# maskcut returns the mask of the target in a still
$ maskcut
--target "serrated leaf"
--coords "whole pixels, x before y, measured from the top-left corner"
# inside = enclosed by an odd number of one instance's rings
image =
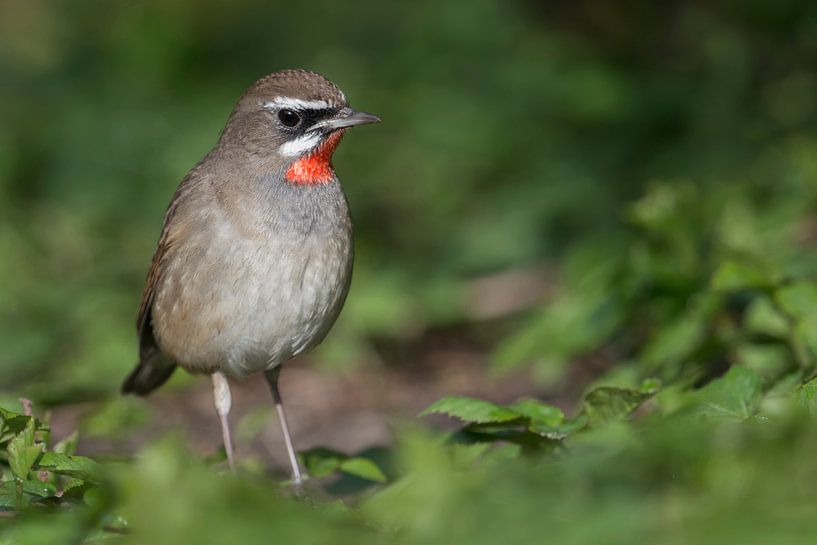
[[[24,493],[41,498],[55,497],[56,492],[56,488],[54,484],[40,481],[35,479],[29,479],[24,484]]]
[[[371,481],[378,482],[386,482],[386,477],[377,465],[372,461],[366,458],[360,457],[352,457],[341,461],[339,468],[342,472]]]
[[[558,426],[564,419],[564,413],[559,409],[533,398],[522,398],[507,407],[509,409],[527,418],[532,422],[541,423],[548,426]]]
[[[42,452],[42,445],[34,443],[35,424],[34,419],[29,417],[28,422],[23,430],[14,437],[8,444],[8,457],[9,465],[15,478],[19,481],[25,481],[35,462]]]
[[[0,509],[7,510],[16,508],[19,504],[17,483],[12,480],[7,480],[0,483]]]
[[[62,475],[93,482],[98,482],[100,478],[101,469],[98,463],[90,458],[54,452],[45,452],[37,462],[37,469],[46,470],[56,474]]]
[[[606,422],[625,418],[640,406],[642,402],[651,397],[651,394],[628,389],[612,387],[598,387],[585,396],[583,414],[587,417],[589,425],[594,426]]]
[[[0,421],[4,422],[10,420],[18,418],[28,418],[27,416],[20,413],[17,413],[4,408],[0,407]]]
[[[696,393],[693,399],[698,406],[696,413],[714,417],[744,419],[751,416],[757,411],[761,398],[761,385],[757,374],[746,368],[734,365],[724,376],[711,382]]]
[[[481,399],[463,396],[450,396],[439,400],[421,412],[420,416],[432,414],[446,414],[469,423],[496,423],[509,421],[522,417],[519,413],[512,410]]]
[[[24,482],[20,482],[12,480],[7,480],[0,483],[0,510],[18,509],[23,508],[31,504],[32,502],[48,498],[56,498],[57,490],[53,484],[40,482],[39,480],[28,480]]]
[[[31,419],[31,417],[0,408],[0,443],[4,443],[8,441],[25,429],[26,426]]]
[[[96,484],[81,479],[77,479],[70,477],[64,477],[65,481],[62,485],[62,493],[61,498],[66,499],[71,499],[82,500],[87,492],[90,490],[95,490],[97,486]]]

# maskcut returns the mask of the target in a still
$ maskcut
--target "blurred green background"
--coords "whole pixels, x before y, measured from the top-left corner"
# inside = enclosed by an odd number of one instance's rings
[[[463,418],[473,445],[417,422],[397,431],[390,451],[366,455],[382,464],[389,483],[378,489],[314,507],[269,494],[268,465],[245,458],[243,479],[218,479],[199,457],[216,447],[167,439],[142,449],[143,436],[118,449],[137,456],[108,470],[110,482],[71,517],[46,527],[36,517],[0,536],[0,543],[58,543],[68,535],[132,520],[144,543],[268,542],[271,531],[316,542],[531,543],[545,535],[560,543],[809,543],[814,533],[814,418],[817,408],[817,5],[809,0],[623,1],[454,0],[447,2],[200,0],[0,0],[0,406],[16,409],[21,394],[33,399],[38,410],[84,403],[84,434],[126,436],[131,428],[169,420],[191,381],[177,372],[177,397],[112,402],[137,353],[133,318],[169,196],[190,167],[211,148],[238,95],[257,78],[281,68],[304,67],[323,73],[344,89],[353,106],[382,116],[383,124],[350,133],[334,158],[356,221],[357,262],[352,290],[339,323],[311,361],[347,376],[349,389],[309,390],[295,416],[311,403],[363,405],[413,411],[442,395],[480,390],[497,402],[534,394],[567,410],[546,427],[509,431],[498,421]],[[238,425],[240,441],[259,433],[270,405],[246,394],[267,412],[250,414]],[[585,391],[598,385],[625,388],[599,408]],[[0,459],[4,459],[13,418],[1,415]],[[214,430],[216,421],[181,416],[185,425]],[[344,437],[368,426],[330,421]],[[422,379],[411,373],[416,368],[457,369]],[[0,500],[14,506],[6,465]],[[352,444],[370,447],[365,433]]]
[[[488,347],[514,333],[517,323],[500,320],[537,302],[535,297],[516,302],[483,305],[474,281],[501,271],[548,271],[573,247],[595,241],[603,248],[627,225],[625,207],[656,180],[692,187],[692,212],[715,219],[723,201],[781,206],[789,216],[814,204],[815,114],[817,110],[817,6],[808,1],[682,2],[549,2],[480,0],[465,2],[290,2],[5,0],[0,6],[0,250],[0,385],[54,403],[112,392],[135,359],[134,313],[165,208],[177,183],[214,142],[236,98],[255,78],[284,67],[308,67],[335,79],[357,107],[378,113],[385,120],[379,127],[352,133],[334,160],[349,195],[357,227],[358,258],[353,289],[344,314],[319,359],[346,366],[370,360],[377,343],[417,339],[432,329],[489,322],[473,334]]]

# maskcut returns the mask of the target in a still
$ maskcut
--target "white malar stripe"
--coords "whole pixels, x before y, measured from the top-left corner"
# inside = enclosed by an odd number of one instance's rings
[[[319,110],[332,108],[334,106],[325,100],[305,100],[296,98],[284,97],[276,97],[274,100],[264,103],[264,108],[286,108],[298,110]]]
[[[322,136],[318,133],[307,133],[295,139],[288,141],[282,145],[279,149],[280,154],[285,156],[292,157],[301,155],[306,152],[309,151],[319,144]]]

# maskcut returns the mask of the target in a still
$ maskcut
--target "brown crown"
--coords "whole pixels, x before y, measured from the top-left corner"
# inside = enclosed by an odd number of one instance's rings
[[[286,97],[304,100],[324,100],[338,107],[346,106],[346,98],[343,92],[332,82],[318,73],[301,69],[290,69],[276,72],[268,75],[254,82],[241,98],[238,103],[256,100],[268,100],[277,97]]]

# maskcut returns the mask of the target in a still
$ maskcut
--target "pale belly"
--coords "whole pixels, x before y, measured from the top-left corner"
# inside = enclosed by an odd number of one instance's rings
[[[161,350],[187,371],[210,373],[218,370],[234,376],[241,376],[269,369],[294,356],[309,350],[321,341],[334,323],[344,302],[351,276],[352,244],[350,235],[309,235],[293,240],[235,238],[227,234],[220,240],[199,240],[195,251],[170,256],[153,303],[153,330]]]

